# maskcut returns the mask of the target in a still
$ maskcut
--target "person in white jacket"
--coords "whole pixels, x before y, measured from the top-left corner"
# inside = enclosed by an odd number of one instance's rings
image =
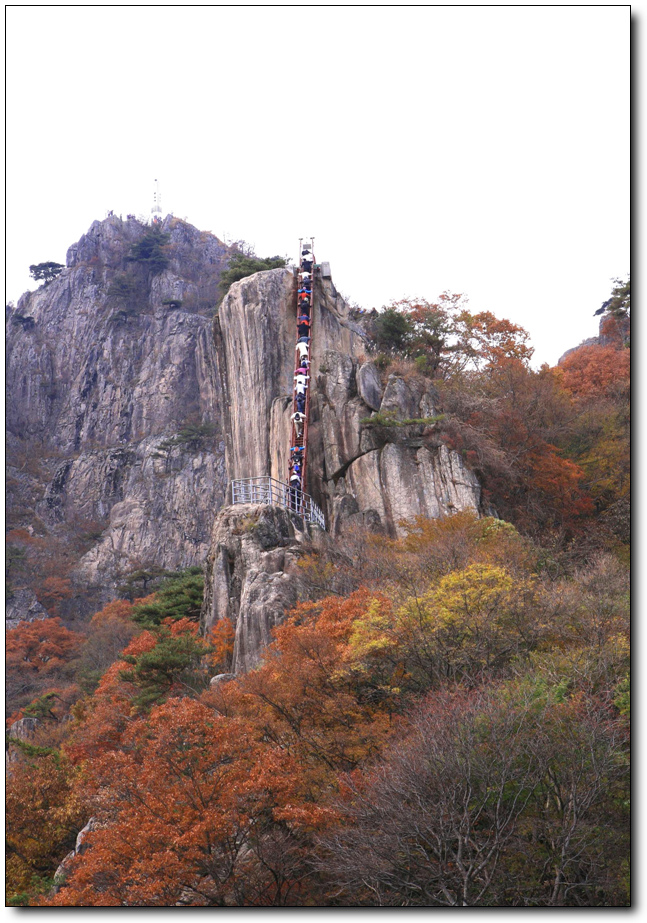
[[[304,394],[307,387],[307,381],[309,380],[310,376],[301,375],[295,375],[295,388],[296,394]]]

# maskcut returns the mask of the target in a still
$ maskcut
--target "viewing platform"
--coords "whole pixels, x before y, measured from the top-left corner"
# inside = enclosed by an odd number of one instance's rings
[[[286,484],[267,476],[253,478],[235,479],[231,481],[232,499],[232,504],[265,504],[278,506],[302,516],[305,521],[317,525],[325,531],[325,519],[322,512],[309,495]]]

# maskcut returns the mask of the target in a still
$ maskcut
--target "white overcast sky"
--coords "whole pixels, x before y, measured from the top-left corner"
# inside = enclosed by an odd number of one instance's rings
[[[108,211],[149,215],[154,178],[161,180],[162,208],[215,235],[252,242],[259,255],[295,254],[299,236],[314,234],[316,258],[330,261],[335,284],[350,299],[369,309],[407,295],[433,299],[444,290],[466,293],[473,311],[487,310],[525,326],[536,350],[534,363],[555,363],[563,351],[598,332],[595,311],[609,295],[614,277],[629,273],[629,66],[630,10],[629,6],[537,7],[59,7],[9,7],[7,14],[7,297],[13,301],[34,284],[28,275],[28,264],[52,260],[65,263],[66,248]]]

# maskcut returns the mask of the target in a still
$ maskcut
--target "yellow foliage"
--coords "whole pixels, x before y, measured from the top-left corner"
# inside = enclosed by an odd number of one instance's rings
[[[409,597],[393,617],[373,604],[354,624],[346,656],[356,675],[372,673],[377,683],[383,685],[387,678],[393,686],[396,676],[399,686],[404,676],[416,686],[426,688],[448,678],[472,681],[484,670],[496,670],[535,644],[538,632],[537,595],[534,578],[514,579],[504,568],[490,564],[475,564],[442,577],[433,589],[419,597]]]

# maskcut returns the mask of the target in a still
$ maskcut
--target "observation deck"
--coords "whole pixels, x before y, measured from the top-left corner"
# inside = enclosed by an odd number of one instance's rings
[[[266,504],[281,507],[302,517],[307,522],[317,525],[325,531],[325,519],[322,512],[309,495],[300,490],[296,491],[287,484],[267,476],[231,480],[232,498],[232,504]]]

